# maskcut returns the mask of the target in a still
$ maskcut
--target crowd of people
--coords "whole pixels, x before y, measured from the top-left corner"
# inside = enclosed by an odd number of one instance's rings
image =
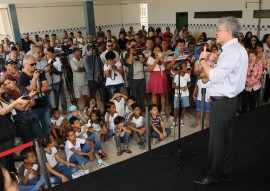
[[[132,152],[129,148],[129,142],[131,138],[137,141],[139,149],[146,149],[146,136],[145,106],[149,105],[151,134],[154,143],[166,138],[177,125],[178,119],[181,126],[185,125],[185,113],[188,108],[195,108],[196,113],[192,127],[198,126],[200,117],[201,101],[205,102],[205,108],[206,126],[209,127],[209,114],[211,110],[209,91],[209,79],[199,61],[199,57],[204,47],[200,45],[207,41],[205,50],[212,53],[207,62],[214,69],[222,50],[214,39],[208,39],[204,31],[196,40],[191,34],[185,24],[180,31],[176,28],[173,34],[168,26],[163,33],[160,28],[149,27],[148,32],[144,26],[136,33],[131,26],[127,32],[122,27],[116,38],[108,29],[105,34],[99,26],[95,37],[90,35],[84,38],[79,30],[75,37],[73,31],[69,34],[65,30],[62,39],[58,39],[55,34],[45,35],[44,39],[35,34],[34,40],[29,40],[29,34],[25,34],[21,44],[14,42],[10,42],[8,38],[4,38],[0,45],[1,86],[0,91],[0,115],[6,117],[1,120],[8,120],[16,126],[16,135],[22,138],[24,144],[39,137],[47,159],[46,166],[50,175],[51,182],[56,185],[89,173],[89,168],[85,165],[87,161],[96,159],[99,169],[109,165],[101,159],[107,156],[101,145],[110,138],[115,141],[117,156]],[[249,60],[245,89],[238,97],[239,112],[245,112],[256,109],[260,102],[259,96],[263,97],[263,102],[268,102],[270,94],[270,35],[266,34],[261,41],[249,31],[245,36],[240,32],[238,40],[247,51]],[[21,152],[20,157],[23,163],[18,170],[15,168],[13,156],[9,155],[0,159],[0,164],[9,171],[18,174],[21,178],[19,190],[36,190],[44,185],[44,179],[40,171],[35,151],[31,149],[26,149]],[[66,70],[64,66],[71,68],[73,78],[71,80],[73,99],[69,108],[64,90],[65,82],[70,79],[64,78]],[[0,152],[13,148],[14,144],[15,132],[7,132],[9,139],[0,139]],[[67,60],[65,64],[56,54],[60,46],[65,52]],[[97,107],[96,95],[98,91],[103,103],[103,109]],[[78,101],[82,97],[85,108],[81,114],[78,106]],[[61,158],[57,153],[57,149],[65,149],[66,159]],[[169,126],[163,122],[171,116],[173,123]],[[205,100],[202,100],[202,88],[206,89]],[[77,170],[75,164],[79,164],[81,170]],[[169,111],[166,111],[166,105],[169,105]],[[181,108],[180,118],[177,117]],[[0,174],[6,173],[3,169]]]

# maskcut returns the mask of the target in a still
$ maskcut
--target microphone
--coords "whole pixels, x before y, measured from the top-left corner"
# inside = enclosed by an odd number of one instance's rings
[[[195,44],[198,46],[205,45],[209,44],[206,42],[202,42],[200,43]]]

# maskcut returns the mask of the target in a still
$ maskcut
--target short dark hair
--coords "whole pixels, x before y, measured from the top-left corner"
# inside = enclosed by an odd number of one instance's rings
[[[141,110],[141,108],[140,104],[139,104],[135,102],[135,104],[134,102],[131,106],[132,110],[133,110],[137,107],[139,107]]]
[[[179,43],[184,43],[185,45],[185,40],[181,39],[178,39],[175,44],[176,47]]]
[[[74,125],[74,123],[76,120],[80,120],[76,117],[72,116],[69,120],[69,123],[72,125]]]
[[[76,132],[71,128],[67,128],[65,131],[65,136],[68,137],[68,134],[71,132]]]
[[[50,144],[50,140],[49,135],[47,135],[40,138],[41,147],[43,148],[45,148]]]
[[[53,108],[51,111],[52,116],[53,115],[58,111],[60,110],[57,108]]]
[[[129,96],[127,99],[127,101],[130,100],[136,101],[134,96]]]
[[[55,50],[54,52],[54,47],[48,47],[47,50],[47,52],[49,52],[53,54],[54,54]]]
[[[83,34],[81,33],[83,32],[79,31],[76,33]]]
[[[248,55],[253,54],[257,56],[257,51],[253,49],[251,49],[248,51]]]
[[[124,117],[120,116],[117,116],[114,120],[114,124],[117,125],[122,122],[126,122],[125,121]]]
[[[45,34],[45,37],[49,37],[49,35],[47,34]]]
[[[106,104],[106,108],[107,110],[111,108],[112,105],[115,105],[113,101],[112,103],[111,101],[107,103]]]
[[[108,51],[105,55],[106,60],[113,59],[117,58],[116,57],[116,54],[112,51]]]
[[[150,104],[149,107],[149,111],[153,109],[155,107],[159,108],[158,107],[158,105],[156,104]]]
[[[28,154],[32,152],[33,152],[35,151],[30,148],[26,148],[22,150],[20,154],[20,157],[23,161],[28,158]]]

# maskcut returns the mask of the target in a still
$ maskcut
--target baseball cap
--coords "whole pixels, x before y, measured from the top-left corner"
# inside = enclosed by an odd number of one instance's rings
[[[11,60],[13,59],[8,59],[5,63],[5,65],[11,64],[15,64],[15,61]]]
[[[78,51],[82,51],[79,49],[81,48],[75,47],[72,49],[72,53],[74,53]]]
[[[72,104],[69,108],[70,113],[71,112],[77,109],[77,106],[73,105]]]

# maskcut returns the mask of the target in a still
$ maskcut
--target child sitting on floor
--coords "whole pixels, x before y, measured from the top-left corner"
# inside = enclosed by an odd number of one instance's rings
[[[87,120],[83,117],[78,109],[78,107],[74,105],[71,105],[69,108],[70,114],[67,118],[68,120],[72,117],[77,117],[80,121],[81,125],[83,125],[87,123]]]
[[[132,107],[131,106],[134,102],[135,104],[135,98],[132,96],[131,96],[127,98],[127,103],[125,111],[126,113],[126,119],[129,119],[130,114],[132,113]]]
[[[56,140],[58,144],[59,148],[64,149],[64,143],[63,145],[65,138],[65,127],[69,125],[68,120],[63,117],[60,113],[59,109],[55,108],[54,107],[51,111],[52,116],[51,120],[52,134]]]
[[[166,128],[161,115],[159,114],[158,113],[158,106],[156,104],[152,104],[149,106],[150,116],[150,126],[152,127],[152,131],[151,135],[153,139],[153,144],[155,144],[158,142],[156,141],[161,141],[161,140],[166,138],[171,132],[171,130],[170,128]]]
[[[115,135],[114,138],[114,139],[116,143],[117,150],[117,154],[118,156],[122,154],[124,152],[128,153],[132,153],[132,151],[128,149],[129,144],[130,136],[132,132],[131,131],[129,127],[125,127],[125,121],[124,117],[118,116],[114,119],[114,122],[116,126],[114,130]],[[121,149],[121,143],[124,143],[124,150]]]
[[[41,145],[44,151],[45,151],[45,155],[47,160],[46,163],[46,167],[49,173],[50,173],[51,179],[54,179],[53,183],[57,184],[60,184],[67,181],[72,180],[74,176],[73,175],[76,171],[76,165],[68,162],[61,157],[59,155],[55,146],[55,142],[52,136],[45,136],[40,139]]]
[[[100,155],[104,157],[106,157],[106,155],[103,151],[102,145],[101,144],[100,139],[98,140],[97,134],[93,134],[90,136],[88,136],[88,129],[89,127],[87,125],[81,126],[79,120],[75,117],[71,117],[69,121],[73,130],[75,131],[75,134],[77,138],[81,138],[83,139],[93,141],[91,142],[95,143],[95,150],[94,155],[98,162],[98,168],[102,168],[108,166],[108,164],[103,161],[100,157]]]
[[[19,190],[21,191],[25,190],[36,191],[44,185],[45,181],[44,182],[44,177],[40,175],[40,169],[38,164],[37,163],[37,158],[36,154],[32,149],[28,148],[25,149],[20,152],[20,157],[23,161],[23,164],[19,167],[18,172],[20,178],[21,176],[21,182],[19,185]]]
[[[114,129],[116,126],[114,122],[114,120],[118,115],[117,111],[116,113],[116,108],[114,103],[112,102],[108,102],[106,105],[107,112],[106,113],[104,119],[105,117],[105,126],[107,130],[107,133],[105,137],[107,138],[113,135],[114,133]],[[104,142],[106,140],[105,138]]]
[[[86,165],[87,160],[85,157],[89,156],[90,160],[93,160],[94,148],[95,146],[93,142],[92,141],[79,138],[76,137],[75,132],[73,129],[67,129],[66,132],[66,136],[67,140],[65,144],[65,150],[68,162],[76,164],[80,164],[84,173],[85,174],[89,174],[89,170],[87,169],[85,163]],[[82,148],[81,146],[82,144]]]
[[[138,103],[134,103],[131,105],[133,113],[129,116],[128,123],[129,128],[132,130],[132,133],[134,140],[135,138],[138,144],[140,149],[146,149],[146,139],[145,137],[146,133],[145,118],[143,114],[141,113],[141,109],[139,104]]]
[[[119,116],[120,116],[124,117],[125,115],[125,99],[127,99],[127,96],[122,93],[118,93],[120,92],[116,90],[114,90],[114,92],[113,96],[110,101],[114,103],[116,108],[116,110]]]

